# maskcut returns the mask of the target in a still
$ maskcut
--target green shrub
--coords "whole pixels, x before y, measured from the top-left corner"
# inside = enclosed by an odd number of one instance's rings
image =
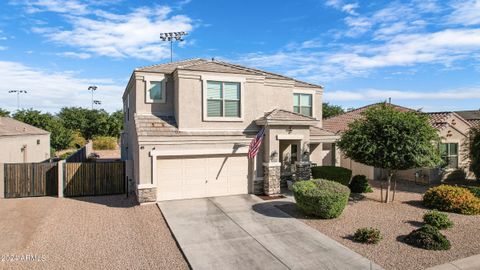
[[[432,210],[432,211],[427,212],[423,217],[424,222],[427,224],[437,228],[438,229],[445,229],[450,228],[453,226],[453,222],[449,219],[448,215],[444,213],[442,213],[436,210]]]
[[[372,188],[371,188],[365,175],[355,175],[352,179],[349,185],[349,187],[352,193],[368,193],[373,192]]]
[[[60,155],[59,158],[62,160],[64,160],[76,152],[74,151],[69,151],[67,152],[66,152]]]
[[[350,180],[352,176],[352,171],[348,169],[342,167],[328,166],[318,166],[312,168],[312,178],[317,179],[326,179],[332,181],[338,182],[346,186],[348,186],[350,182]]]
[[[460,187],[445,185],[441,185],[436,187],[433,187],[427,190],[423,196],[423,202],[426,206],[430,208],[435,209],[442,211],[452,212],[469,215],[473,215],[480,214],[480,199],[474,196],[468,189]]]
[[[369,244],[375,244],[379,243],[382,238],[380,231],[380,230],[371,227],[369,228],[358,228],[353,237],[354,240],[358,242]]]
[[[77,131],[73,133],[73,138],[70,144],[70,147],[73,148],[78,148],[76,149],[83,147],[87,143],[85,138],[83,138],[80,132]]]
[[[348,202],[350,192],[349,188],[333,181],[318,179],[303,181],[297,181],[293,186],[293,192],[296,203],[299,208],[307,214],[326,219],[335,218],[339,216],[343,211]]]
[[[406,243],[417,247],[429,250],[446,250],[450,249],[451,245],[449,240],[436,228],[432,226],[428,225],[424,225],[424,226],[411,232],[405,239]]]
[[[480,198],[480,187],[476,186],[470,186],[466,188],[470,189],[469,190],[475,197]]]
[[[117,139],[114,137],[103,136],[93,137],[93,149],[98,150],[115,150],[117,146]]]

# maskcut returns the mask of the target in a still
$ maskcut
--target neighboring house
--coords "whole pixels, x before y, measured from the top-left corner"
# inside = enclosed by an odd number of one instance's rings
[[[310,162],[318,164],[335,164],[336,155],[329,150],[338,138],[335,134],[322,129],[322,87],[272,73],[214,60],[193,59],[178,62],[149,66],[134,70],[123,95],[125,122],[122,138],[122,159],[127,161],[127,174],[140,202],[252,193],[276,194],[280,192],[281,179],[292,177],[293,172],[299,178],[310,178]],[[263,126],[265,129],[265,136],[258,155],[253,159],[247,159],[249,144]]]
[[[434,112],[427,113],[431,126],[438,130],[441,141],[439,147],[442,158],[445,162],[446,166],[443,170],[436,168],[420,168],[397,172],[397,178],[405,180],[423,182],[432,182],[439,181],[446,178],[465,175],[470,178],[472,174],[469,170],[469,132],[472,124],[463,118],[456,112]],[[347,112],[341,115],[329,118],[324,120],[324,128],[339,135],[348,129],[348,124],[362,117],[362,112],[373,106],[379,105],[377,103]],[[354,175],[359,174],[365,175],[370,179],[380,179],[385,177],[384,170],[356,162],[342,155],[340,159],[340,166],[351,169]],[[396,109],[402,111],[414,111],[411,109],[391,104]],[[464,174],[457,174],[462,171]]]
[[[46,131],[24,123],[8,117],[0,117],[0,163],[18,163],[41,162],[50,159],[50,133]]]
[[[466,120],[473,126],[480,127],[480,110],[467,110],[465,111],[456,111],[456,113]]]

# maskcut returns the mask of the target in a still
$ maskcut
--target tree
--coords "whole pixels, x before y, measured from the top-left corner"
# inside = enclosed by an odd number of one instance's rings
[[[89,140],[96,136],[106,136],[119,137],[121,131],[123,127],[123,112],[120,110],[109,115],[105,110],[92,110],[79,107],[64,107],[58,114],[58,116],[62,121],[65,127],[74,131],[78,131],[85,139]]]
[[[118,110],[110,114],[109,119],[109,121],[110,125],[108,134],[109,136],[118,138],[120,135],[121,130],[122,132],[123,126],[124,115],[122,110]]]
[[[43,113],[37,110],[30,109],[28,110],[21,110],[15,113],[13,116],[15,119],[36,127],[43,129],[51,133],[51,147],[57,150],[65,149],[68,148],[73,138],[73,132],[70,130],[65,128],[59,118],[51,114],[47,113]]]
[[[396,110],[391,106],[385,103],[368,109],[363,113],[363,117],[349,124],[349,129],[343,133],[338,143],[339,147],[347,157],[355,161],[363,164],[380,168],[387,169],[388,173],[386,192],[384,200],[382,191],[382,202],[389,202],[389,191],[391,188],[391,183],[397,171],[422,167],[434,167],[441,164],[441,160],[438,149],[439,137],[436,130],[429,124],[427,116],[418,112],[403,112]],[[396,185],[396,180],[394,183],[392,201],[394,200]]]
[[[470,143],[470,156],[471,162],[470,167],[471,171],[473,171],[476,177],[476,178],[480,180],[480,126],[474,128],[472,128],[470,138],[471,142]]]
[[[8,117],[10,116],[10,112],[1,108],[0,109],[0,117]]]
[[[322,108],[322,115],[324,119],[327,118],[339,115],[344,113],[344,111],[342,107],[337,105],[331,105],[327,102],[328,103],[323,103]]]

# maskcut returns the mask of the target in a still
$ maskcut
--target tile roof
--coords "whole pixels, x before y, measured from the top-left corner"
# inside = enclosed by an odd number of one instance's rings
[[[454,112],[456,113],[468,121],[473,120],[480,120],[480,110],[467,110],[463,111],[458,111]]]
[[[0,136],[5,136],[28,135],[39,135],[48,134],[50,133],[44,130],[27,124],[8,117],[0,117]]]
[[[258,119],[261,120],[284,121],[317,121],[317,119],[312,117],[289,111],[281,109],[275,109],[271,111],[266,113],[265,114],[265,115]]]
[[[216,60],[208,60],[196,58],[197,59],[191,59],[175,62],[142,67],[135,69],[135,71],[155,72],[166,73],[173,73],[176,69],[198,71],[225,73],[230,73],[250,75],[261,75],[270,79],[289,80],[293,80],[295,86],[299,87],[320,88],[324,87],[317,85],[301,81],[288,77],[274,73],[225,62]]]
[[[177,135],[180,133],[177,126],[174,116],[166,116],[144,115],[135,115],[135,121],[137,133],[138,136],[162,136]]]
[[[323,120],[323,128],[336,133],[342,132],[348,129],[348,124],[354,121],[354,120],[362,118],[362,113],[368,109],[374,106],[379,105],[383,103],[377,103],[369,105],[356,109],[352,110],[340,115],[331,117]],[[402,111],[414,111],[408,108],[392,104],[389,104],[396,109]]]
[[[348,129],[348,124],[362,117],[362,112],[371,107],[380,104],[378,103],[370,105],[348,112],[344,113],[344,114],[326,119],[323,122],[323,127],[326,129],[336,133],[344,131]],[[448,126],[447,120],[452,114],[457,116],[469,124],[473,125],[480,124],[480,120],[466,120],[462,118],[462,116],[455,112],[430,112],[425,114],[427,114],[429,118],[429,122],[431,126],[439,130],[444,128]],[[415,111],[411,109],[392,104],[397,110],[404,111]]]
[[[310,127],[310,135],[313,136],[335,136],[336,134],[325,129],[317,127]]]

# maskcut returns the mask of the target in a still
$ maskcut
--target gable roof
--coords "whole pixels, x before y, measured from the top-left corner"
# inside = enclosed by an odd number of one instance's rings
[[[457,111],[455,112],[463,118],[473,126],[477,126],[480,127],[480,110],[467,110],[463,111]]]
[[[342,132],[348,129],[348,125],[355,120],[362,118],[362,113],[368,109],[375,106],[379,105],[384,103],[375,103],[349,111],[340,115],[331,117],[323,120],[323,128],[336,133]],[[393,104],[387,104],[400,111],[414,111],[408,108]]]
[[[255,121],[257,125],[265,125],[269,124],[278,125],[308,125],[313,126],[319,121],[315,118],[286,110],[280,109],[275,109],[266,113],[261,117]]]
[[[323,88],[323,86],[313,84],[301,81],[278,74],[257,69],[243,66],[222,61],[214,60],[209,60],[197,58],[186,60],[143,67],[138,68],[134,71],[155,72],[172,74],[176,69],[208,72],[240,74],[249,75],[260,75],[270,79],[287,80],[293,80],[296,87],[319,88]]]
[[[338,133],[343,132],[348,129],[348,125],[355,120],[363,117],[362,113],[369,108],[376,106],[383,103],[377,103],[369,105],[344,113],[344,114],[324,119],[323,124],[324,128],[333,132]],[[464,122],[471,127],[472,123],[466,120],[460,115],[455,112],[446,112],[430,112],[426,113],[428,116],[430,125],[438,130],[440,130],[448,126],[449,126],[448,119],[449,117],[454,116]],[[415,110],[393,104],[388,104],[391,106],[400,111],[415,111]]]
[[[0,136],[11,136],[34,135],[41,135],[50,134],[50,133],[44,130],[27,124],[9,117],[0,117]]]

